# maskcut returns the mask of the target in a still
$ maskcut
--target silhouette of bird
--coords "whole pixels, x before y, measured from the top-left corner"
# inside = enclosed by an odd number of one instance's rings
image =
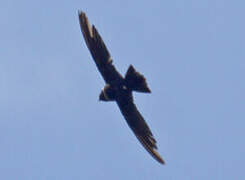
[[[100,101],[115,101],[117,104],[127,123],[137,138],[148,152],[160,163],[163,164],[165,163],[158,152],[156,151],[157,149],[156,141],[150,129],[134,103],[132,93],[133,91],[147,93],[151,92],[147,84],[144,76],[135,70],[135,69],[131,64],[129,67],[124,78],[118,71],[117,71],[112,62],[113,62],[109,52],[106,47],[100,35],[93,24],[92,28],[85,13],[81,11],[78,12],[81,30],[87,46],[94,60],[96,65],[104,80],[106,84],[99,96]]]

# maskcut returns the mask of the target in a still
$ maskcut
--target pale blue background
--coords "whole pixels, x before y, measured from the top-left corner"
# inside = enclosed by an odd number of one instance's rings
[[[122,0],[124,1],[74,0],[69,1],[55,0],[29,1],[6,0],[0,2],[0,149],[0,180],[93,180],[97,179],[114,180],[134,179],[139,180],[149,179],[158,180],[244,180],[245,144],[245,80],[245,1],[212,0],[200,1],[194,0],[142,1]],[[118,70],[124,74],[131,63],[147,78],[152,94],[134,94],[136,103],[152,130],[158,142],[159,151],[168,164],[161,166],[144,150],[128,127],[115,103],[98,102],[98,96],[104,85],[103,80],[98,72],[81,35],[77,14],[78,9],[85,11],[91,22],[95,24],[108,46]]]

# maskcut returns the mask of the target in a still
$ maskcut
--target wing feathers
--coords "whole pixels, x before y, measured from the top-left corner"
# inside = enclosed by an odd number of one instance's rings
[[[155,144],[153,145],[155,146],[151,146],[149,143],[148,144],[146,139],[148,138],[142,136],[135,133],[135,134],[137,138],[148,152],[150,153],[152,157],[158,161],[159,163],[164,164],[165,164],[164,160],[162,159],[160,155],[156,150],[157,148]]]
[[[92,28],[85,13],[81,12],[80,11],[79,17],[81,29],[87,46],[96,62],[96,63],[100,64],[104,64],[108,63],[108,60],[111,61],[110,59],[111,59],[109,52],[106,47],[96,28],[95,28],[93,24]]]
[[[115,68],[112,63],[112,59],[109,52],[106,47],[106,46],[94,25],[92,26],[91,26],[85,13],[83,12],[79,12],[79,18],[81,30],[87,46],[95,62],[98,69],[102,75],[107,84],[114,84],[120,82],[123,78]]]
[[[164,160],[161,158],[160,154],[156,151],[157,149],[156,140],[155,140],[151,131],[146,122],[138,110],[133,102],[132,98],[126,99],[128,98],[122,97],[122,99],[117,100],[117,103],[120,109],[120,110],[127,122],[127,123],[134,133],[137,138],[144,147],[152,156],[154,158],[160,163],[163,164],[165,164]]]

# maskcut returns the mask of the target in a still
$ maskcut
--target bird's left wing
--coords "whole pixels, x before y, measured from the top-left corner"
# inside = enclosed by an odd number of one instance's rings
[[[87,46],[95,62],[98,69],[102,75],[106,83],[112,85],[118,82],[123,79],[119,72],[117,71],[112,63],[112,59],[109,52],[106,47],[102,39],[94,25],[93,24],[92,28],[85,13],[80,11],[79,14],[79,18],[81,30]]]
[[[140,113],[137,109],[136,105],[133,102],[133,101],[132,97],[125,98],[125,97],[116,101],[121,111],[129,126],[133,131],[138,140],[139,140],[144,147],[152,156],[154,158],[159,162],[162,164],[165,164],[164,160],[162,159],[160,155],[157,151],[157,147],[155,138],[154,138],[152,133],[150,129],[144,119]]]

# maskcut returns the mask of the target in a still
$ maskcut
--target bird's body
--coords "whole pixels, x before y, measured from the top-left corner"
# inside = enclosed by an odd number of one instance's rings
[[[116,101],[117,104],[127,123],[146,150],[160,163],[164,164],[164,161],[161,157],[156,150],[157,149],[156,142],[150,129],[146,123],[144,119],[140,113],[137,109],[133,101],[133,97],[132,92],[134,91],[147,93],[151,92],[147,85],[146,81],[143,75],[136,71],[131,64],[124,78],[116,69],[112,63],[112,59],[103,41],[98,32],[94,26],[90,26],[87,16],[83,12],[79,12],[79,17],[81,29],[86,43],[89,50],[95,62],[97,67],[100,72],[106,83],[104,88],[100,94],[99,99],[103,101]]]

